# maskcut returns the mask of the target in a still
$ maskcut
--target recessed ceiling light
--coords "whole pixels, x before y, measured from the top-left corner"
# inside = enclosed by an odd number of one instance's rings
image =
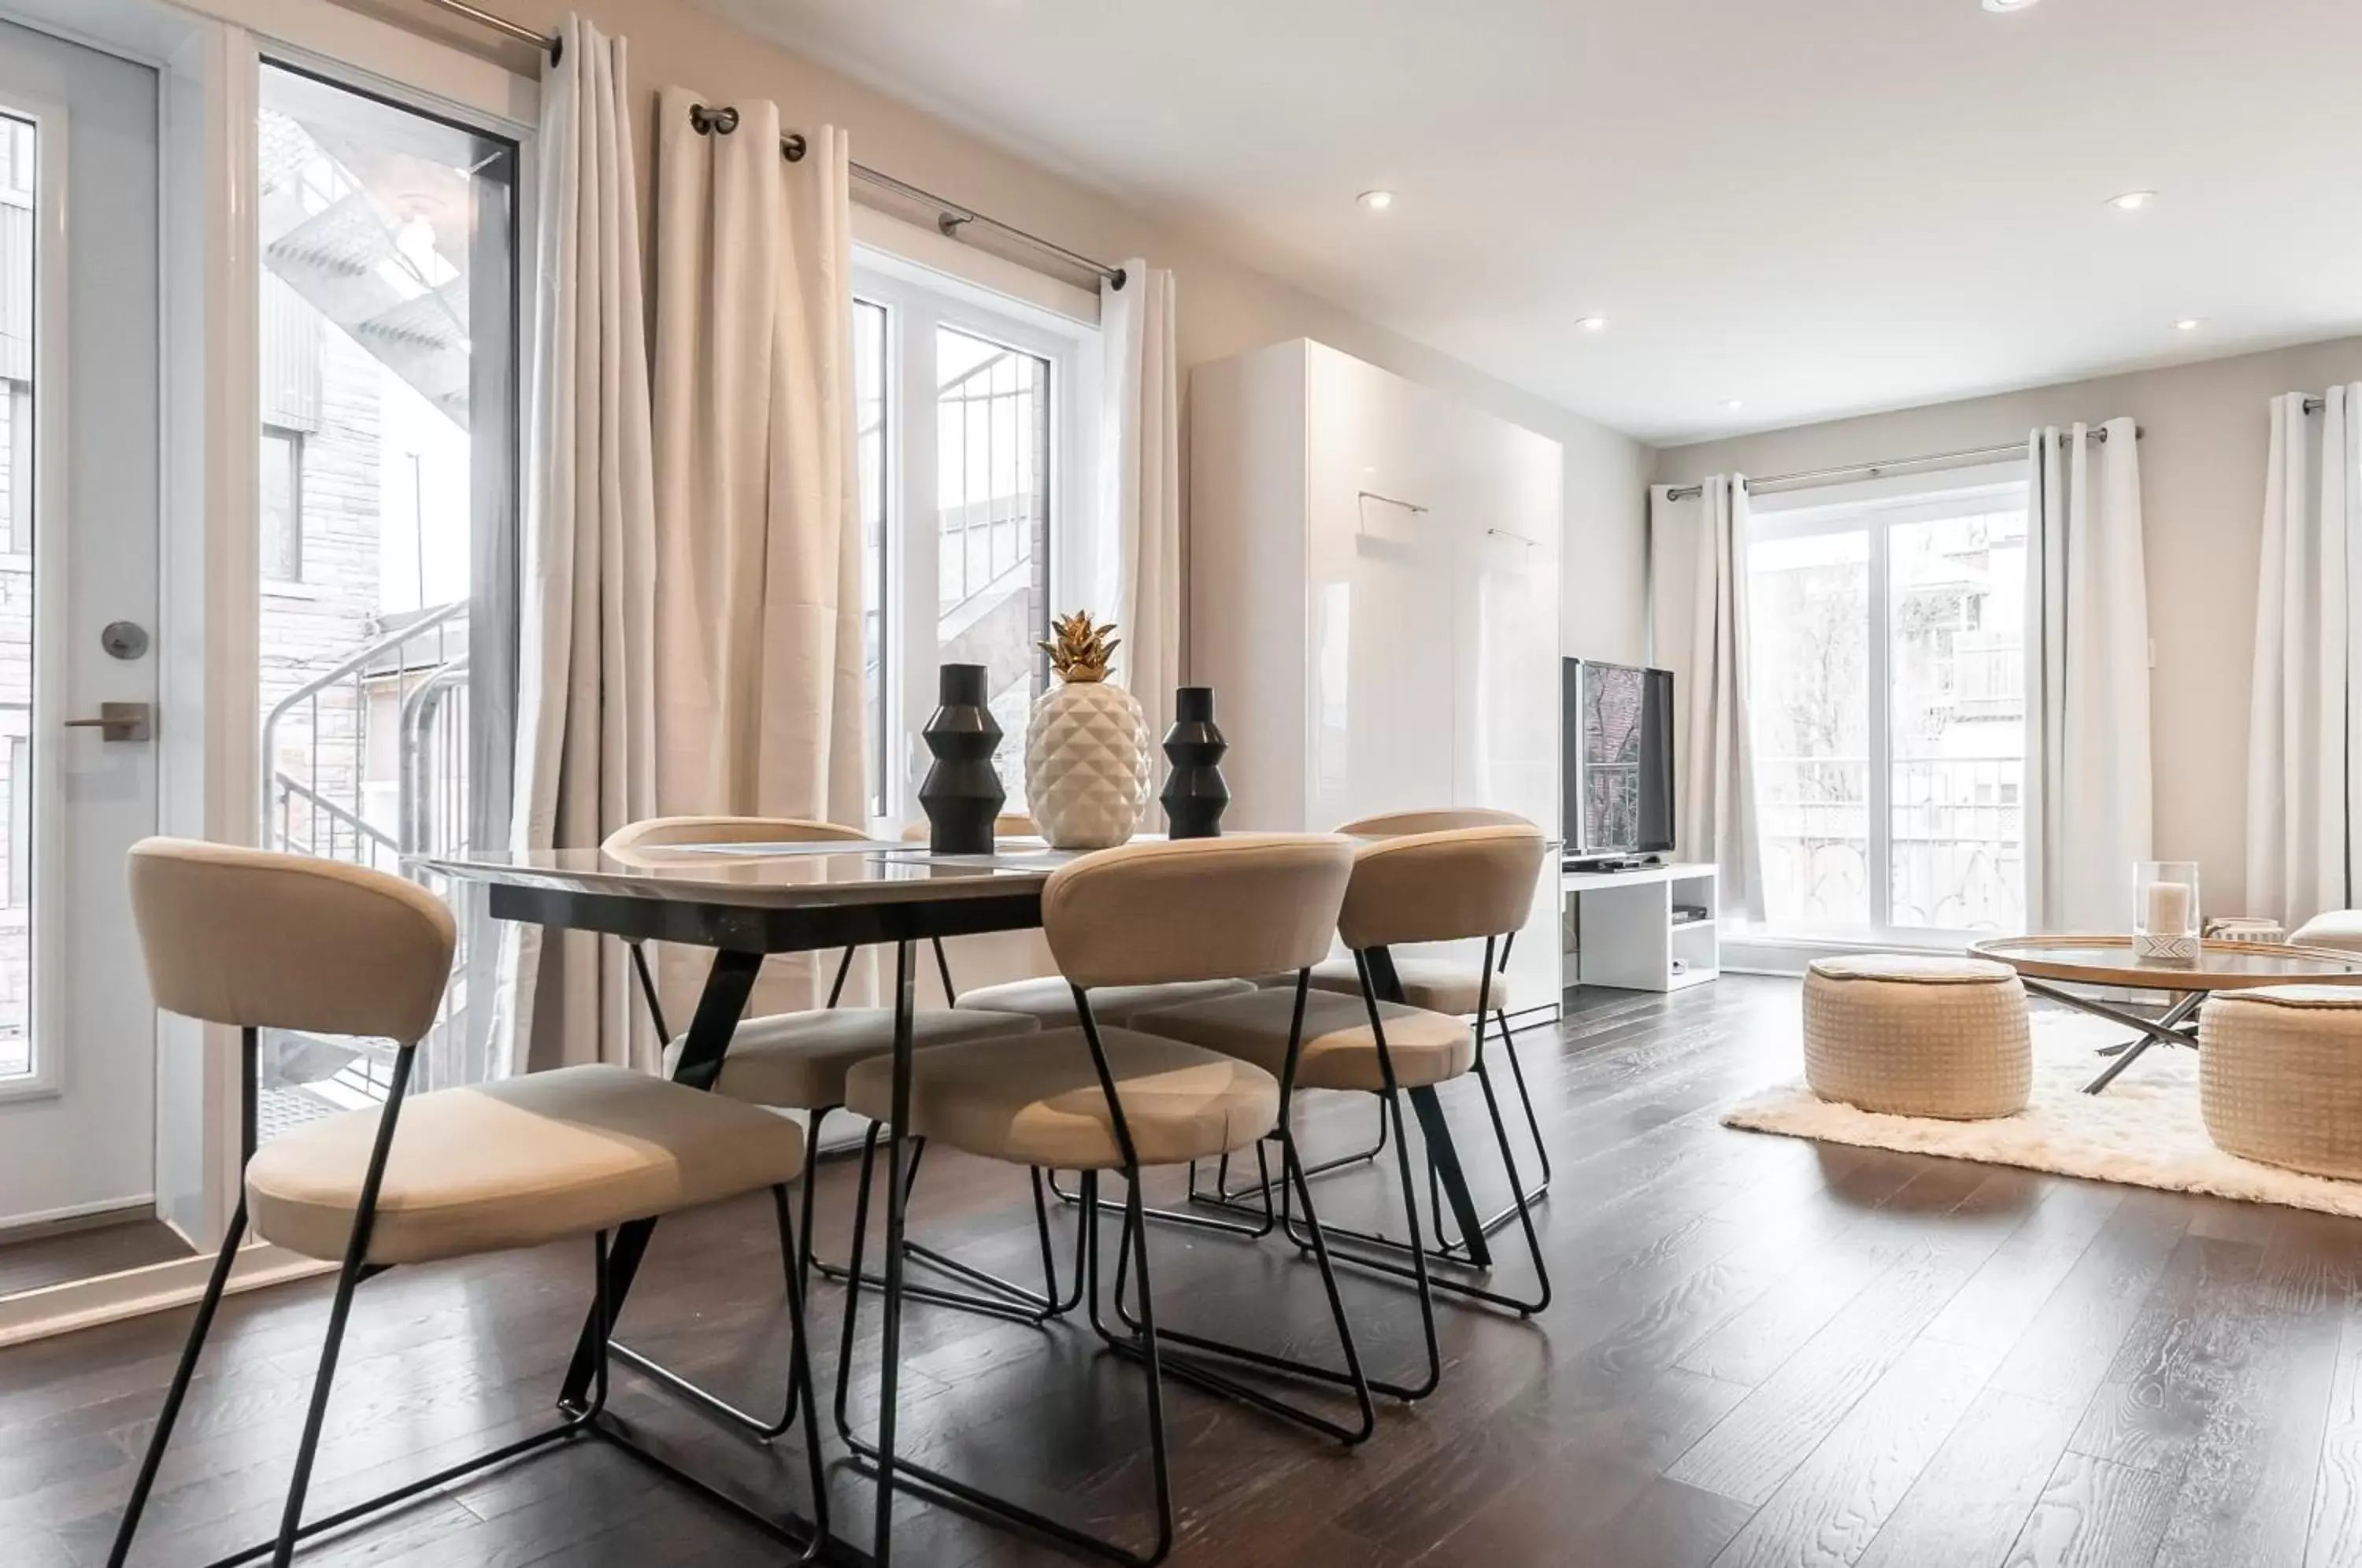
[[[1727,410],[1736,411],[1745,407],[1744,400],[1738,398],[1730,398],[1723,401],[1721,407]]]
[[[2008,13],[2030,8],[2038,0],[1981,0],[1984,10],[1996,13]]]
[[[1577,318],[1573,325],[1580,330],[1591,333],[1596,333],[1604,330],[1608,324],[1606,315],[1592,315]]]
[[[2157,192],[2150,190],[2135,190],[2119,194],[2110,198],[2110,204],[2122,211],[2132,212],[2143,208],[2156,197]]]
[[[1359,204],[1367,211],[1379,212],[1388,210],[1395,202],[1394,192],[1383,189],[1374,189],[1361,193],[1357,198]]]
[[[2177,330],[2183,332],[2196,331],[2202,324],[2202,318],[2182,318],[2174,324]]]

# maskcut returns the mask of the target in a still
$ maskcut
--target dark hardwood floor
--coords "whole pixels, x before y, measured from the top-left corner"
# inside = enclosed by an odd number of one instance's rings
[[[51,1232],[0,1243],[0,1297],[188,1256],[192,1249],[171,1227],[149,1216],[61,1229]]]
[[[1537,1321],[1443,1307],[1444,1386],[1419,1407],[1385,1408],[1376,1439],[1351,1454],[1182,1386],[1167,1393],[1184,1564],[1603,1565],[2330,1565],[2362,1562],[2362,1224],[2309,1214],[1727,1131],[1716,1110],[1796,1062],[1796,988],[1735,977],[1672,999],[1584,992],[1565,1025],[1521,1039],[1558,1170],[1542,1228],[1558,1297]],[[324,1511],[543,1421],[587,1291],[588,1245],[386,1275],[363,1289],[312,1496]],[[918,1306],[908,1319],[900,1425],[905,1451],[1112,1531],[1134,1528],[1145,1490],[1140,1383],[1077,1323],[1039,1331]],[[337,1565],[715,1564],[778,1561],[777,1550],[602,1446],[552,1452],[459,1485],[305,1554]],[[99,1563],[187,1320],[179,1312],[0,1353],[0,1562],[20,1568]],[[195,1563],[259,1537],[274,1522],[322,1326],[326,1281],[236,1299],[226,1309],[134,1562]],[[625,1338],[753,1399],[776,1397],[784,1332],[764,1210],[748,1203],[668,1223],[625,1318]],[[1160,1228],[1153,1253],[1160,1320],[1328,1352],[1318,1278],[1288,1253]],[[934,1155],[914,1206],[914,1231],[1014,1275],[1036,1266],[1021,1178],[992,1166]],[[800,1496],[800,1454],[739,1444],[622,1375],[616,1408],[681,1456],[749,1495]],[[938,1507],[906,1498],[898,1514],[898,1560],[948,1567],[1067,1560]],[[1419,1355],[1414,1300],[1391,1284],[1353,1278],[1346,1288],[1373,1369],[1407,1374]],[[1320,1184],[1324,1214],[1347,1224],[1385,1216],[1385,1181],[1359,1171]],[[1312,1108],[1308,1144],[1344,1150],[1371,1129],[1366,1101]],[[843,1255],[853,1171],[840,1161],[822,1169],[822,1248]],[[847,1535],[866,1539],[867,1485],[839,1468],[831,1488]],[[822,1378],[833,1375],[841,1290],[819,1289]],[[1463,1088],[1449,1098],[1473,1152],[1482,1109]],[[874,1370],[855,1379],[856,1419],[874,1417]]]

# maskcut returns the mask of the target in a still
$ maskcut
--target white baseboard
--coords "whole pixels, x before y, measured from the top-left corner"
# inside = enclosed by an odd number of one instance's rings
[[[69,1282],[0,1298],[0,1348],[191,1304],[201,1298],[215,1258],[210,1253],[84,1280]],[[337,1265],[259,1242],[241,1249],[226,1290],[237,1293],[336,1271]]]

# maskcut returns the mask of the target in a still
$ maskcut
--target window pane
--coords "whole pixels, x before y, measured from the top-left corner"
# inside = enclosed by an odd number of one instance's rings
[[[464,848],[478,831],[477,771],[488,750],[470,716],[507,706],[472,701],[471,644],[490,670],[505,668],[506,601],[479,600],[478,562],[494,558],[515,525],[507,482],[514,450],[512,211],[513,145],[269,65],[261,72],[256,211],[260,242],[260,714],[267,845],[400,872],[404,856]],[[376,1047],[275,1033],[264,1057],[263,1121],[271,1127],[381,1097],[391,1055]],[[461,949],[444,1013],[422,1054],[417,1088],[483,1076],[489,1005],[469,1006],[488,948],[463,898]],[[486,612],[503,624],[472,625]]]
[[[1768,922],[1776,927],[1866,928],[1871,922],[1869,827],[1869,536],[1862,530],[1755,542],[1749,549],[1749,668]]]
[[[869,738],[866,774],[869,815],[876,819],[888,813],[889,728],[887,712],[885,582],[887,576],[887,402],[888,312],[883,305],[856,300],[854,310],[854,346],[856,401],[856,463],[861,501],[863,557],[864,674]]]
[[[1048,635],[1050,368],[1048,360],[948,327],[936,330],[938,549],[938,659],[985,665],[991,708],[1006,735],[996,759],[1012,812],[1023,811],[1022,747],[1028,710],[1047,679],[1047,660],[1035,645]]]
[[[1894,525],[1888,532],[1890,723],[1890,926],[2014,933],[2024,928],[2023,773],[2025,723],[2023,649],[2026,582],[2026,518],[2022,510]]]
[[[0,416],[6,423],[0,442],[0,737],[5,737],[5,802],[8,819],[4,867],[7,901],[0,911],[0,1078],[35,1070],[29,1027],[33,1003],[29,908],[34,834],[30,730],[33,660],[34,586],[30,557],[36,536],[35,239],[34,208],[38,194],[39,143],[37,127],[27,121],[0,116]]]
[[[302,486],[303,437],[295,432],[267,428],[262,433],[259,476],[260,513],[260,568],[266,580],[300,581],[302,577]]]

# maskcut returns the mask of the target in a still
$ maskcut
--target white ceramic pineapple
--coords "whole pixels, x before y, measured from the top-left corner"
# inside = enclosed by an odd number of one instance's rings
[[[1126,842],[1137,830],[1149,792],[1148,736],[1141,706],[1128,691],[1106,679],[1109,659],[1117,646],[1112,625],[1095,626],[1087,612],[1053,622],[1056,641],[1043,643],[1059,679],[1032,706],[1024,756],[1027,808],[1049,845],[1059,849],[1100,849]]]

